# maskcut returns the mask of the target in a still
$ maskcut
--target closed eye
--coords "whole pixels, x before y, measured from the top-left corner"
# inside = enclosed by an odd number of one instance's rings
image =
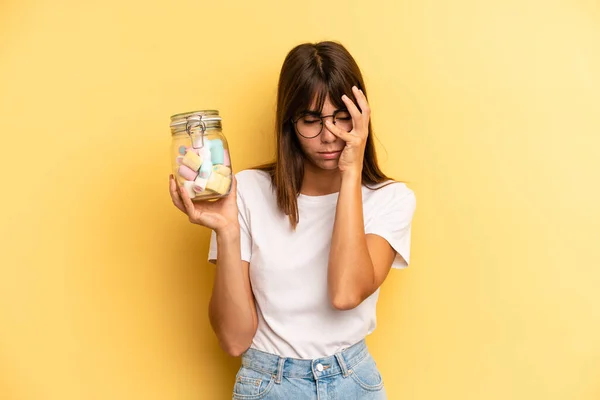
[[[320,119],[308,118],[304,118],[303,117],[302,122],[306,124],[320,123],[321,121]]]

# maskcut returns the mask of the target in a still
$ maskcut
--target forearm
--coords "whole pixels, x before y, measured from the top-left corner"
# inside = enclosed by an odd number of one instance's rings
[[[241,258],[239,226],[217,234],[217,248],[218,254],[216,270],[212,294],[209,306],[209,316],[212,327],[223,349],[232,356],[238,356],[249,347],[256,330],[256,312],[247,275],[244,271],[244,266]]]
[[[361,176],[357,175],[345,175],[342,180],[337,206],[328,265],[328,287],[330,298],[335,308],[342,309],[350,309],[356,307],[365,298],[372,293],[375,278],[373,264],[368,251],[367,242],[364,227],[361,181]]]

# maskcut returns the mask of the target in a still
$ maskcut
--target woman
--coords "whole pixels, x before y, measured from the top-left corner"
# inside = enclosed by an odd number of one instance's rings
[[[411,221],[415,207],[415,195],[404,184],[392,181],[378,168],[370,121],[370,110],[361,73],[354,59],[342,45],[331,41],[314,44],[302,44],[291,50],[283,63],[278,86],[276,123],[277,151],[275,163],[237,173],[230,195],[215,202],[193,203],[171,176],[170,191],[174,204],[189,217],[190,221],[213,229],[208,260],[217,264],[209,311],[210,321],[223,349],[232,356],[242,356],[242,365],[236,377],[233,399],[386,399],[381,375],[365,344],[365,337],[375,329],[379,288],[392,268],[404,268],[409,262]]]

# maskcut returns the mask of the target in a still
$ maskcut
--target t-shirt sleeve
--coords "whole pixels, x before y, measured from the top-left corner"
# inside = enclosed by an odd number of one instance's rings
[[[240,226],[240,234],[241,256],[242,260],[245,261],[250,262],[252,245],[249,211],[243,198],[239,190],[239,181],[238,186],[237,201],[239,213],[238,214],[238,218]],[[208,259],[209,262],[216,264],[217,256],[217,243],[215,230],[211,234],[210,245]]]
[[[411,228],[412,220],[416,206],[416,198],[413,191],[407,187],[402,183],[395,183],[377,190],[383,191],[380,201],[374,204],[376,208],[371,217],[366,224],[365,229],[365,234],[374,234],[386,239],[396,252],[392,267],[398,269],[407,267],[410,261]]]

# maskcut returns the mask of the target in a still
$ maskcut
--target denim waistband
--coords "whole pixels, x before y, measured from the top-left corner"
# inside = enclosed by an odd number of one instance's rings
[[[369,353],[364,339],[357,343],[331,356],[313,359],[301,359],[281,357],[277,355],[264,352],[250,347],[242,356],[242,366],[248,368],[256,370],[274,376],[276,383],[280,383],[282,377],[299,378],[311,378],[316,379],[341,374],[345,377],[349,375],[347,371],[364,359]]]

